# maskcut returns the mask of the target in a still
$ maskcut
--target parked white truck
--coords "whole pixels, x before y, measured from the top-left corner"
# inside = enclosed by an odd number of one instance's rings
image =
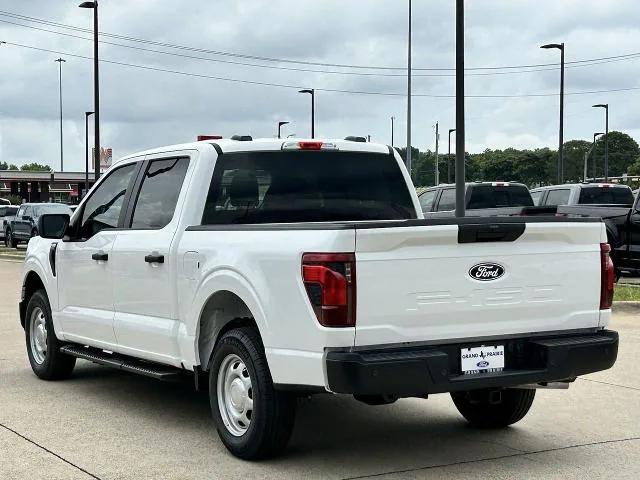
[[[532,405],[536,388],[570,383],[578,376],[612,367],[617,355],[618,335],[607,328],[611,315],[613,272],[605,229],[600,219],[541,217],[513,217],[424,219],[412,182],[397,152],[387,146],[338,140],[225,140],[199,142],[150,150],[119,160],[104,174],[70,219],[61,213],[41,217],[38,236],[30,240],[24,266],[20,318],[26,334],[28,356],[35,375],[46,380],[69,378],[78,358],[165,380],[190,371],[196,381],[207,374],[212,413],[221,441],[238,457],[252,459],[278,454],[286,447],[294,421],[296,397],[321,392],[349,394],[369,404],[384,404],[400,399],[450,391],[457,409],[473,426],[500,428],[521,420]]]

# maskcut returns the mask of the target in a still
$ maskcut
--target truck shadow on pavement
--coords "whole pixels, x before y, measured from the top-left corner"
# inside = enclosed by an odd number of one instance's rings
[[[470,429],[454,408],[448,395],[435,396],[428,399],[406,399],[387,406],[369,406],[343,395],[320,394],[299,401],[295,428],[285,456],[260,463],[284,466],[302,461],[359,464],[366,462],[379,462],[386,458],[406,465],[407,461],[421,465],[511,454],[524,451],[509,446],[513,437],[519,437],[519,444],[532,434],[521,428],[515,427],[491,433]],[[72,378],[64,383],[73,390],[75,399],[83,398],[83,403],[98,402],[93,408],[102,408],[106,405],[117,405],[118,411],[135,422],[153,423],[156,430],[172,436],[172,428],[179,426],[178,436],[187,432],[191,442],[199,436],[197,443],[207,444],[217,453],[229,456],[217,436],[211,418],[207,385],[201,385],[205,391],[195,392],[190,377],[186,376],[184,382],[166,383],[79,361]]]

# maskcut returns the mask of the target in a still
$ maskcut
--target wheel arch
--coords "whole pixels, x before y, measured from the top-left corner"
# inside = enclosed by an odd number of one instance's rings
[[[195,353],[195,359],[203,370],[208,370],[210,359],[216,344],[223,334],[230,329],[244,326],[255,327],[264,345],[267,328],[267,321],[260,301],[256,292],[244,278],[235,272],[218,272],[201,286],[201,292],[206,290],[207,294],[201,294],[203,299],[197,318],[194,343]]]
[[[22,300],[19,305],[20,315],[20,321],[23,328],[25,328],[25,316],[27,303],[33,294],[40,289],[47,290],[44,282],[38,273],[34,270],[29,270],[24,278],[22,288]]]

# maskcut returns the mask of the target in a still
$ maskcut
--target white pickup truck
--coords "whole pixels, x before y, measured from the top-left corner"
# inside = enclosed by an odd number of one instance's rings
[[[234,455],[250,459],[274,455],[284,450],[293,426],[297,396],[323,392],[350,394],[369,404],[387,404],[399,398],[450,392],[457,408],[472,425],[501,428],[520,420],[529,410],[537,387],[566,386],[578,376],[611,367],[617,358],[618,334],[606,329],[611,316],[613,273],[604,225],[599,219],[555,217],[513,217],[424,219],[414,187],[397,152],[387,146],[339,140],[224,140],[185,144],[146,151],[117,161],[101,178],[71,218],[58,213],[41,217],[38,236],[29,242],[24,269],[20,319],[25,330],[28,356],[35,375],[48,380],[68,378],[78,358],[161,379],[192,373],[196,386],[207,377],[212,413],[221,440]]]

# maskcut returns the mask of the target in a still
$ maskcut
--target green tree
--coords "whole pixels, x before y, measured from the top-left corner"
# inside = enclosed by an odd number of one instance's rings
[[[51,167],[45,164],[41,164],[34,162],[33,163],[25,164],[20,167],[20,170],[27,171],[33,171],[48,172],[52,171]]]
[[[19,170],[19,169],[16,165],[12,164],[7,164],[9,163],[2,161],[4,162],[0,162],[0,170]]]
[[[624,173],[627,173],[629,169],[640,156],[640,148],[637,142],[631,137],[624,133],[612,130],[609,134],[609,176],[620,176]],[[596,168],[597,176],[604,177],[604,160],[605,142],[604,135],[597,140],[595,152]]]
[[[586,152],[588,152],[592,145],[591,142],[580,140],[571,140],[564,143],[563,153],[564,155],[564,173],[563,177],[565,182],[581,182],[584,178],[584,156]],[[592,173],[590,168],[588,173],[589,177]],[[589,161],[589,167],[591,167],[591,163]]]

